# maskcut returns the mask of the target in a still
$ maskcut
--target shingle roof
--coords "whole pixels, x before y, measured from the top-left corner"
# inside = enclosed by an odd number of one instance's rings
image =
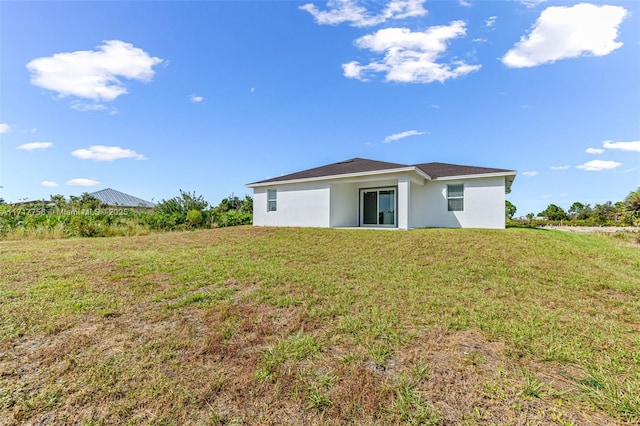
[[[110,188],[108,188],[91,193],[92,196],[98,199],[105,204],[110,206],[133,207],[140,207],[151,208],[155,206],[155,204],[137,197],[132,196]]]
[[[502,173],[513,172],[512,170],[493,168],[452,164],[444,163],[433,162],[429,163],[425,163],[414,165],[432,178],[436,178],[456,176],[460,176],[481,174]]]
[[[399,164],[359,158],[354,158],[348,160],[272,178],[256,182],[249,185],[298,180],[344,175],[348,174],[397,169],[402,168],[417,168],[433,179],[437,178],[459,176],[482,174],[499,173],[516,173],[512,170],[441,163],[436,162],[413,165]]]
[[[408,167],[407,165],[379,161],[360,158],[351,159],[323,166],[297,172],[253,183],[264,183],[313,178],[346,174],[393,169]]]

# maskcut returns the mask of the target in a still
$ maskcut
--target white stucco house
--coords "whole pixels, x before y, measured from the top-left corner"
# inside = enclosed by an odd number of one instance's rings
[[[336,227],[383,227],[404,229],[428,227],[472,228],[505,228],[505,193],[509,193],[517,171],[511,170],[440,163],[428,163],[408,165],[357,158],[348,160],[256,182],[245,185],[253,190],[254,209],[252,223],[256,226]]]

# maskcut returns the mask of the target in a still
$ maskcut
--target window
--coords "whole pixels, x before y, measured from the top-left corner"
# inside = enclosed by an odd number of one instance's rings
[[[277,209],[277,190],[275,189],[268,189],[267,194],[267,211],[269,212],[278,210]]]
[[[447,185],[447,197],[448,211],[464,211],[464,184],[457,184],[455,185]]]

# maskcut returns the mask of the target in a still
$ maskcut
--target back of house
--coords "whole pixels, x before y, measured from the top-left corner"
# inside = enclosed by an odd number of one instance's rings
[[[341,227],[368,227],[405,229],[427,227],[505,228],[505,194],[509,193],[517,172],[512,170],[432,162],[409,165],[358,158],[330,164],[248,184],[254,190],[254,226]]]

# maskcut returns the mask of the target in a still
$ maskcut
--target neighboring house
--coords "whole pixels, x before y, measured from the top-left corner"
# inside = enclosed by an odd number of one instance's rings
[[[124,193],[110,188],[109,188],[98,191],[89,194],[109,206],[114,206],[132,208],[153,208],[156,204]]]
[[[427,227],[505,228],[505,193],[509,193],[517,171],[501,169],[440,163],[408,165],[357,158],[348,160],[245,185],[254,191],[253,223],[257,226],[341,227],[383,227],[404,229]]]

